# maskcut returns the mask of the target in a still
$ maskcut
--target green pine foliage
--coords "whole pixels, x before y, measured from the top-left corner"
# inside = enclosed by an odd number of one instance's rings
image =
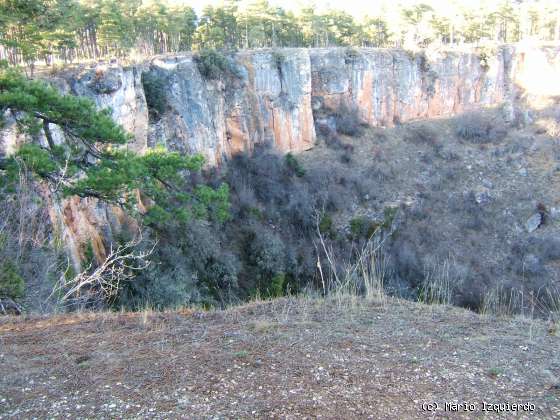
[[[123,128],[114,123],[109,110],[97,111],[93,102],[86,98],[68,95],[61,95],[56,89],[41,81],[35,80],[29,80],[22,74],[13,68],[0,72],[0,109],[4,110],[8,108],[15,112],[20,111],[24,113],[26,118],[18,118],[18,122],[22,130],[32,134],[37,134],[38,130],[47,123],[59,125],[68,136],[70,140],[74,140],[73,146],[81,146],[94,152],[94,143],[109,144],[125,144],[130,138]]]
[[[219,51],[212,49],[205,49],[198,53],[195,58],[198,68],[202,76],[210,80],[221,79],[227,76],[238,77],[238,72],[234,63],[227,59],[229,58]]]
[[[24,296],[25,286],[24,281],[20,274],[17,271],[16,265],[9,260],[0,263],[0,297],[7,297],[13,299],[18,299]]]

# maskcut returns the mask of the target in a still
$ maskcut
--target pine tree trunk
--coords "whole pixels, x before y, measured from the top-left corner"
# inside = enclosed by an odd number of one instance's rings
[[[556,41],[560,41],[560,11],[558,11],[557,14],[556,18],[555,31],[555,39]]]
[[[454,45],[455,43],[455,33],[454,26],[452,23],[450,26],[450,40],[449,40],[451,45]]]

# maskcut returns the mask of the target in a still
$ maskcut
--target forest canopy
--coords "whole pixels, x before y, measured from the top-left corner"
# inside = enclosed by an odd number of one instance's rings
[[[198,15],[188,2],[168,2],[163,0],[0,0],[0,59],[8,60],[10,64],[33,64],[39,60],[49,65],[54,61],[70,61],[134,55],[143,56],[163,53],[214,48],[228,50],[269,47],[319,47],[342,46],[381,47],[406,47],[412,45],[475,43],[488,40],[498,42],[516,42],[527,38],[544,41],[560,40],[560,4],[553,0],[516,0],[490,1],[481,3],[449,1],[444,8],[434,0],[410,2],[385,2],[383,7],[372,7],[372,11],[358,20],[347,11],[335,9],[322,11],[311,4],[295,12],[272,4],[265,0],[226,0],[219,6],[205,6]]]

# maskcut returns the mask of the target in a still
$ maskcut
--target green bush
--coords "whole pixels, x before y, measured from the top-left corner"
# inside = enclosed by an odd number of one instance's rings
[[[332,217],[328,214],[324,214],[321,218],[319,224],[319,229],[321,233],[325,234],[329,234],[331,233],[333,228],[333,224]]]
[[[154,309],[161,310],[167,308],[174,308],[189,304],[200,303],[198,290],[192,280],[192,273],[185,270],[183,266],[178,265],[172,268],[166,269],[162,267],[162,263],[157,261],[152,264],[138,277],[134,281],[124,283],[121,288],[114,306],[117,309],[121,307],[133,310],[141,310],[147,307]]]
[[[285,294],[286,276],[285,274],[281,272],[273,276],[268,284],[264,286],[264,290],[261,290],[261,296],[270,298],[283,296]]]
[[[359,216],[350,220],[350,226],[351,236],[355,239],[367,239],[371,237],[376,231],[382,227],[385,227],[384,224],[374,220],[370,220],[363,216]]]
[[[366,218],[361,216],[354,218],[350,220],[350,231],[352,235],[354,238],[358,238],[364,236],[366,229],[367,223],[368,223]]]
[[[293,171],[297,177],[303,177],[305,174],[305,170],[301,164],[297,159],[292,153],[288,153],[285,157],[286,164],[291,171]]]
[[[230,76],[239,77],[239,73],[234,63],[229,60],[224,54],[216,50],[206,49],[199,52],[194,58],[201,75],[207,79],[213,80],[220,79],[226,76]]]
[[[390,228],[396,216],[398,209],[399,208],[393,207],[388,207],[384,208],[384,218],[383,222],[381,226],[382,227],[386,229]]]
[[[142,83],[148,108],[150,118],[155,121],[159,120],[165,111],[167,104],[165,92],[168,85],[167,80],[163,77],[158,76],[158,74],[154,72],[146,72],[142,74]]]
[[[114,306],[135,309],[141,309],[147,306],[157,309],[195,304],[209,307],[230,304],[234,296],[239,292],[237,282],[240,264],[236,256],[223,250],[217,233],[206,224],[198,221],[192,221],[182,228],[164,232],[162,241],[151,256],[151,264],[132,281],[124,283]]]
[[[23,279],[18,272],[16,265],[12,262],[8,260],[3,262],[0,266],[0,297],[7,297],[13,299],[17,299],[24,296],[25,286]]]
[[[249,237],[250,243],[247,252],[248,259],[258,270],[258,275],[261,280],[266,280],[278,273],[285,271],[285,260],[286,256],[285,245],[278,234],[262,229],[251,231]]]

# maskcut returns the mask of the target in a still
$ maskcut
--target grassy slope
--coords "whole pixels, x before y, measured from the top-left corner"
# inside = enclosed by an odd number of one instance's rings
[[[424,416],[421,402],[468,401],[481,405],[481,401],[535,403],[537,412],[531,417],[551,418],[560,416],[560,392],[558,388],[560,372],[560,339],[547,323],[522,318],[494,319],[448,306],[430,306],[395,300],[379,303],[353,298],[322,300],[286,298],[268,302],[253,303],[223,311],[201,313],[186,311],[159,313],[108,313],[63,315],[46,318],[4,318],[0,323],[0,417],[96,417],[201,417],[266,418],[274,417],[381,418],[413,418]],[[495,418],[495,413],[446,413],[454,417],[478,417],[482,414]]]

